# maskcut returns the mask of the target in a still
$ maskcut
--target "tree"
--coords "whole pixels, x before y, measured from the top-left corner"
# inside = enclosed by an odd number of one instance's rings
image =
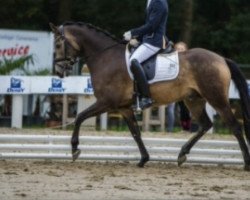
[[[184,8],[185,8],[183,14],[183,29],[181,35],[181,40],[185,42],[189,45],[191,44],[192,36],[192,32],[193,16],[193,0],[185,0],[183,4]]]
[[[250,21],[250,5],[249,0],[211,0],[207,1],[195,0],[168,0],[169,4],[169,15],[167,29],[167,34],[170,39],[174,41],[184,40],[185,42],[190,43],[190,47],[201,47],[212,50],[221,54],[226,57],[230,57],[242,63],[250,63],[250,43],[249,39],[250,31],[249,25]],[[71,20],[76,21],[81,21],[91,23],[107,30],[121,38],[123,32],[142,24],[144,20],[144,13],[146,0],[141,1],[124,0],[120,1],[114,0],[76,0],[72,1],[68,0],[9,0],[4,2],[4,6],[0,7],[1,18],[0,19],[0,28],[39,30],[49,30],[48,22],[53,22],[59,25],[65,21]]]
[[[72,1],[70,0],[61,0],[59,4],[59,10],[58,14],[57,19],[56,21],[60,24],[71,19],[71,15],[72,11],[71,9],[72,5]]]
[[[249,39],[250,31],[249,25],[250,21],[250,5],[249,1],[245,0],[215,0],[203,1],[195,0],[196,3],[195,8],[194,16],[195,22],[193,29],[194,40],[192,41],[192,45],[206,48],[217,52],[226,57],[229,57],[241,63],[250,63],[250,43]]]

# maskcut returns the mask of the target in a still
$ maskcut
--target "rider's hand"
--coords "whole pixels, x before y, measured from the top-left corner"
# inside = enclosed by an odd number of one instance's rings
[[[124,40],[129,41],[133,38],[132,37],[131,31],[128,31],[124,33],[123,36]]]
[[[134,47],[138,47],[139,45],[139,41],[136,39],[131,39],[129,42],[130,45]]]

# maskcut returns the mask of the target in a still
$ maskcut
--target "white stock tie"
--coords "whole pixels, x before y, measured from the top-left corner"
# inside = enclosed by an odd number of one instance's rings
[[[147,8],[148,8],[151,1],[152,0],[147,0]]]

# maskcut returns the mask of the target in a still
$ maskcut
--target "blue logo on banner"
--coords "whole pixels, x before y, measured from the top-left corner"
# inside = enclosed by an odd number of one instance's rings
[[[26,89],[21,87],[22,84],[20,83],[24,82],[20,79],[19,79],[12,77],[10,80],[10,88],[7,88],[7,92],[11,93],[13,92],[20,93],[24,92],[24,89]]]
[[[88,78],[87,81],[87,88],[84,89],[84,93],[89,94],[93,94],[93,88],[92,83],[90,78]]]
[[[51,81],[51,88],[48,89],[48,92],[57,92],[61,93],[65,91],[65,88],[62,87],[62,80],[60,79],[52,78]]]

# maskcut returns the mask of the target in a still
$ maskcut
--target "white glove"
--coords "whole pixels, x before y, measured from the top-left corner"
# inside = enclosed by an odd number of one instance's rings
[[[123,36],[124,40],[129,41],[133,38],[132,37],[131,31],[126,31],[128,32],[125,32]]]
[[[137,47],[139,45],[139,41],[136,39],[131,39],[129,42],[130,45],[134,47]]]

